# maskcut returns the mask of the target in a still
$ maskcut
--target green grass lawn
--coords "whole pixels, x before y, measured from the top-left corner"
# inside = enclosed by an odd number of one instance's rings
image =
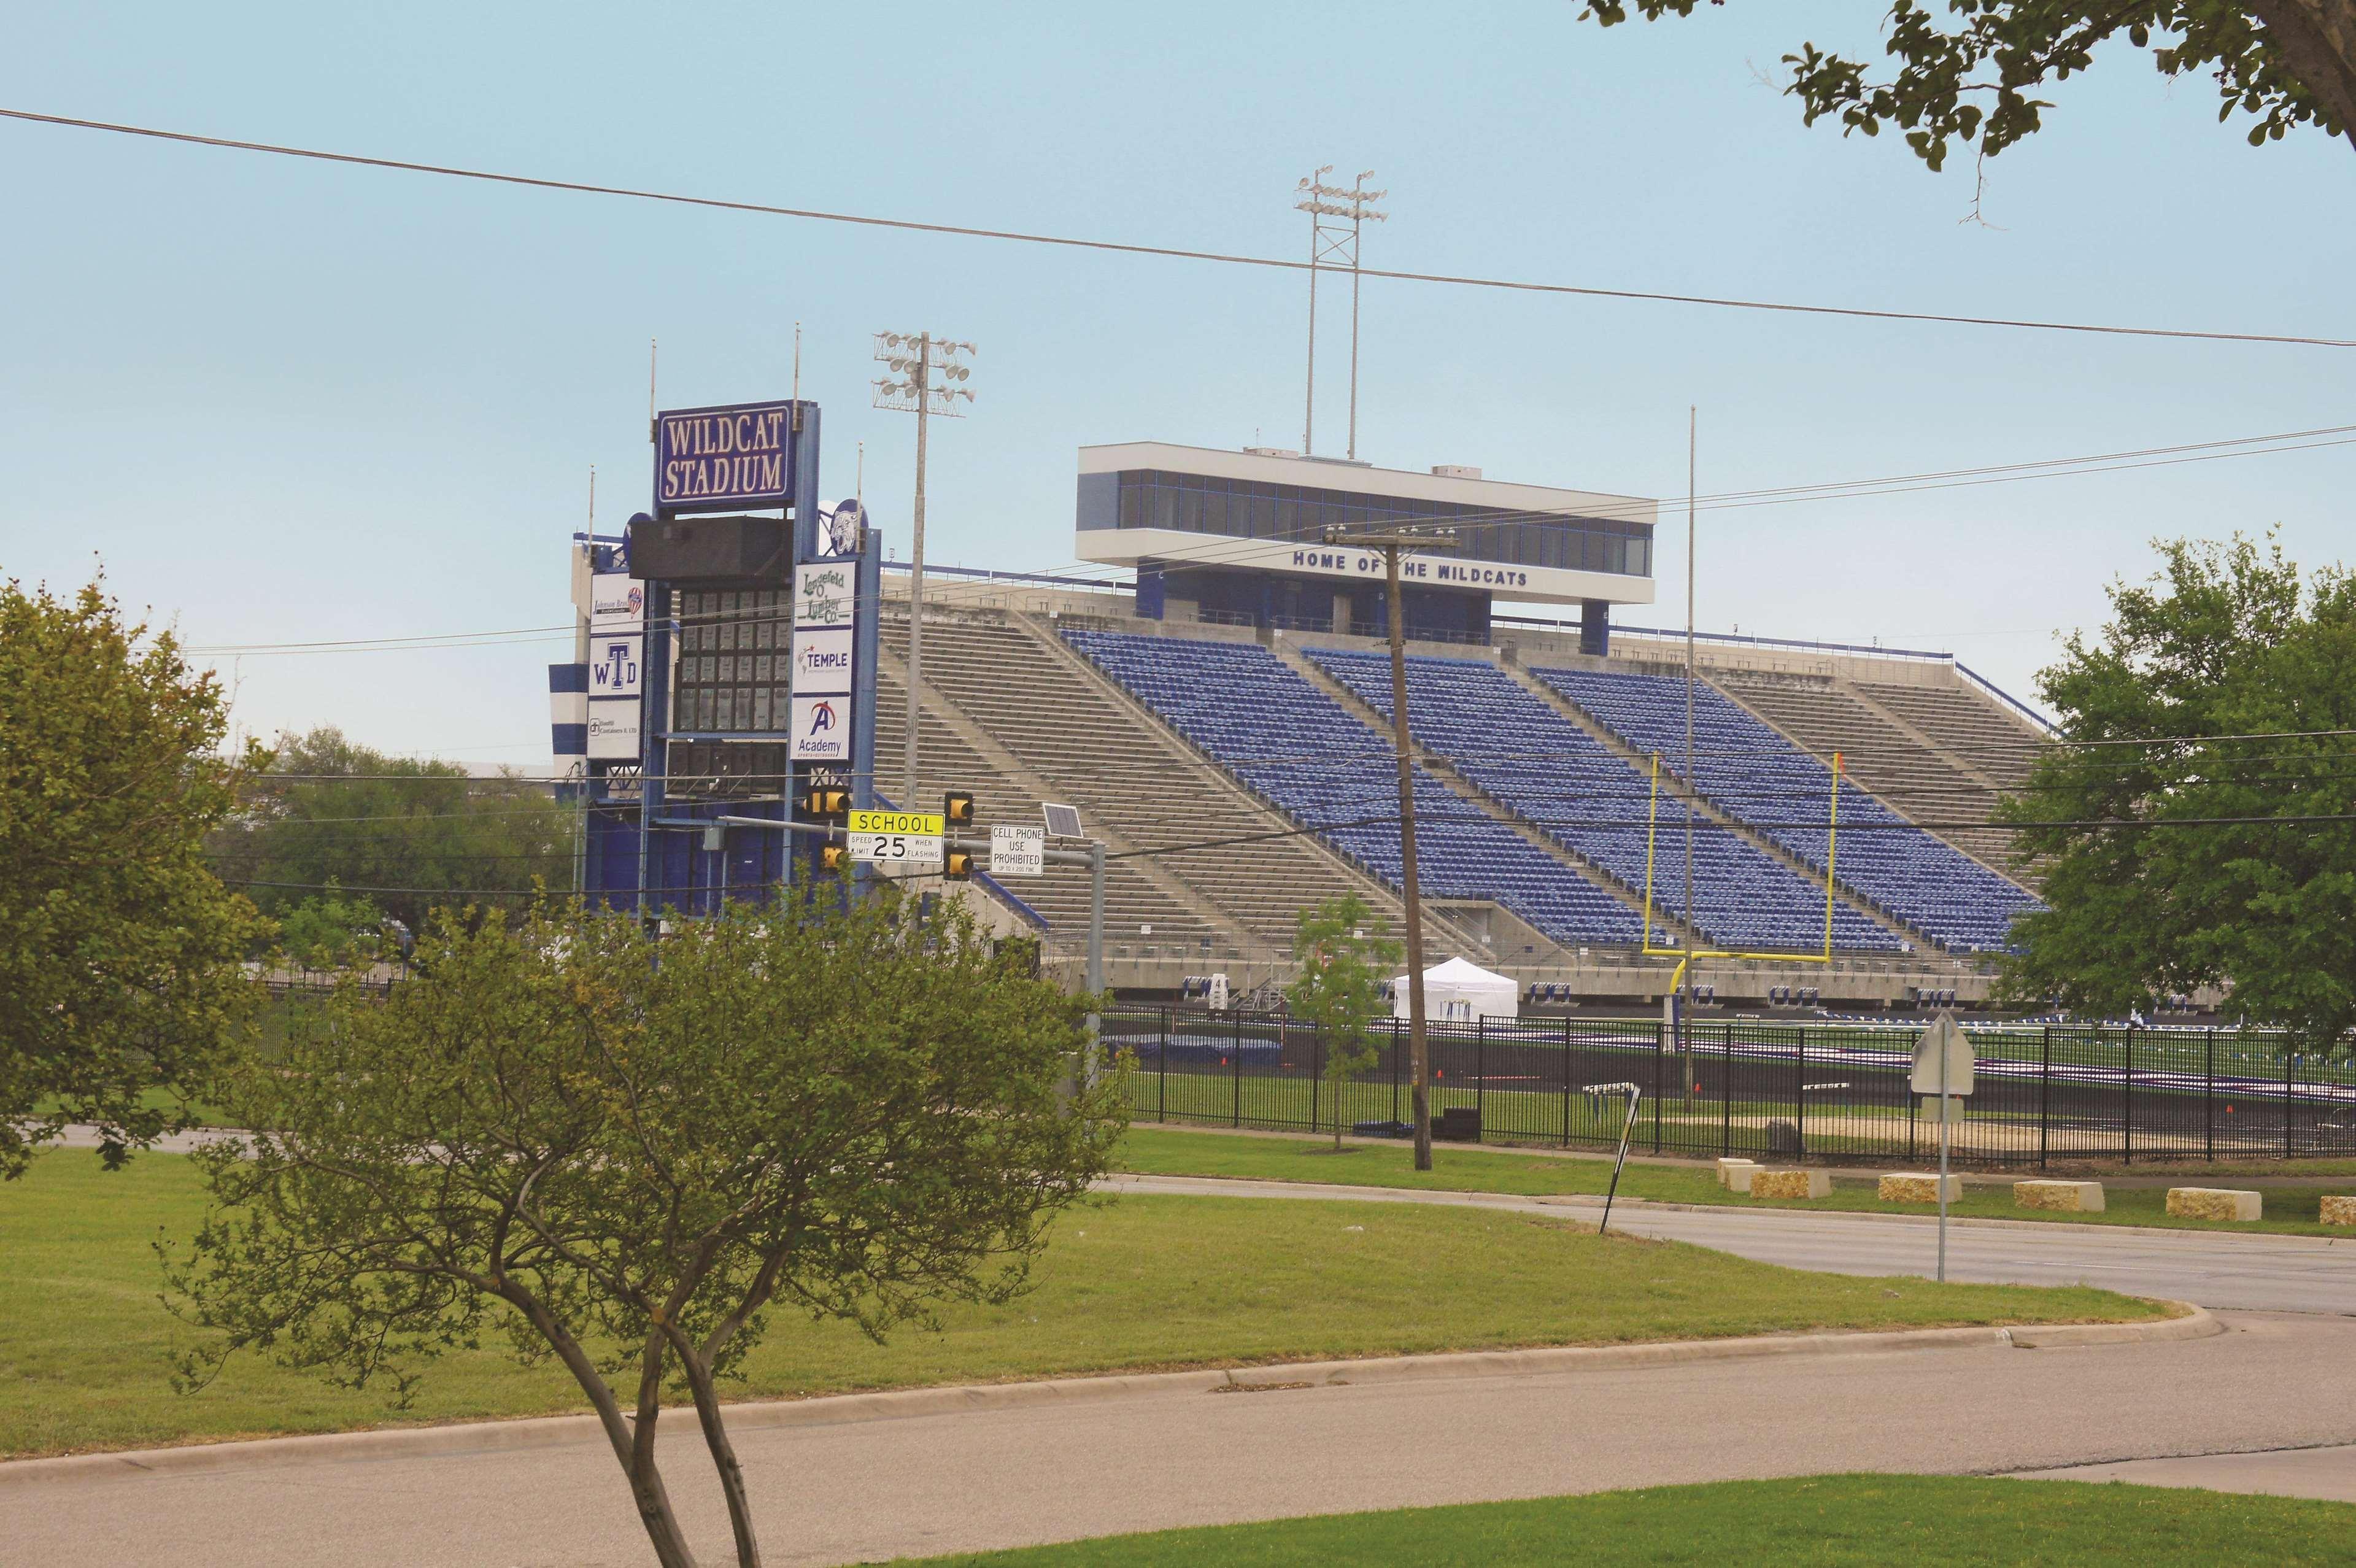
[[[1355,1143],[1334,1155],[1330,1139],[1253,1137],[1142,1126],[1130,1129],[1118,1155],[1120,1168],[1143,1174],[1190,1175],[1435,1190],[1462,1190],[1532,1196],[1603,1194],[1612,1166],[1609,1157],[1547,1157],[1445,1144],[1434,1146],[1434,1169],[1418,1173],[1407,1144]],[[2265,1190],[2265,1219],[2252,1225],[2179,1219],[2165,1214],[2165,1189],[2111,1187],[2103,1214],[2070,1215],[2019,1209],[2008,1187],[1969,1187],[1950,1207],[1950,1215],[2045,1221],[2351,1237],[2345,1227],[2325,1227],[2318,1221],[2319,1198],[2328,1193],[2356,1193],[2356,1182],[2312,1188]],[[1873,1180],[1836,1175],[1832,1195],[1810,1200],[1758,1200],[1723,1189],[1705,1167],[1630,1164],[1621,1178],[1621,1196],[1665,1202],[1844,1211],[1936,1213],[1935,1204],[1897,1205],[1879,1202]],[[2233,1185],[2229,1176],[2185,1178],[2188,1185]]]
[[[191,1107],[196,1125],[205,1127],[220,1127],[227,1124],[223,1114],[218,1109],[201,1101],[187,1101],[171,1090],[152,1087],[140,1091],[138,1102],[144,1110],[176,1110],[186,1104]],[[59,1102],[57,1097],[47,1097],[37,1101],[33,1108],[35,1115],[48,1115],[58,1109]]]
[[[1687,1246],[1594,1235],[1590,1228],[1532,1217],[1392,1205],[1129,1197],[1080,1208],[1059,1219],[1032,1294],[1008,1306],[950,1308],[938,1333],[906,1327],[880,1348],[846,1326],[781,1316],[749,1363],[740,1397],[781,1396],[1063,1374],[1546,1344],[1605,1343],[1819,1329],[2150,1317],[2159,1306],[2087,1288],[2046,1290],[1801,1273]],[[392,1412],[377,1393],[345,1391],[255,1359],[238,1361],[210,1389],[185,1397],[168,1388],[170,1359],[190,1334],[159,1306],[152,1238],[192,1232],[202,1190],[185,1157],[149,1155],[111,1176],[86,1152],[47,1155],[0,1197],[0,1454],[18,1455],[391,1423],[522,1415],[583,1408],[569,1380],[554,1368],[521,1369],[490,1350],[455,1355],[432,1368],[412,1411]]]
[[[2051,1568],[2135,1563],[2140,1568],[2201,1568],[2235,1562],[2297,1566],[2348,1563],[2356,1505],[2134,1486],[1954,1477],[1851,1475],[1631,1490],[1558,1498],[1376,1512],[1141,1534],[996,1552],[925,1559],[926,1564],[1001,1568],[1278,1568],[1343,1563],[1499,1567],[1579,1563],[1584,1568],[1741,1563],[1752,1568],[1884,1568],[1887,1564],[1994,1565],[2032,1563]]]

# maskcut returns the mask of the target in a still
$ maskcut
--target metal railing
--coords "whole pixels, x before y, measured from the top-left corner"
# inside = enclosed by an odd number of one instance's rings
[[[1937,1115],[1908,1090],[1916,1028],[1734,1022],[1688,1023],[1680,1044],[1655,1020],[1536,1018],[1429,1024],[1432,1112],[1473,1110],[1483,1142],[1611,1149],[1619,1138],[1622,1101],[1585,1086],[1634,1082],[1644,1092],[1634,1146],[1653,1154],[1768,1157],[1890,1165],[1936,1157]],[[1971,1165],[2044,1167],[2060,1163],[2356,1157],[2356,1062],[2287,1055],[2278,1037],[2252,1030],[2057,1026],[1968,1029],[1978,1058],[1976,1086],[1954,1129],[1954,1158]],[[1317,1030],[1280,1015],[1113,1007],[1102,1020],[1106,1047],[1129,1054],[1131,1108],[1137,1120],[1313,1132],[1377,1123],[1403,1123],[1410,1099],[1404,1024],[1385,1021],[1374,1068],[1349,1079],[1336,1108]]]

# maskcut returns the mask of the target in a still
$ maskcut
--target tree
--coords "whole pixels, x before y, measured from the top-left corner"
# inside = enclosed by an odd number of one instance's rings
[[[364,897],[344,895],[332,883],[325,893],[309,897],[294,906],[279,921],[278,947],[294,962],[305,969],[333,969],[372,959],[380,946],[384,916]]]
[[[425,935],[420,974],[379,1001],[348,985],[280,1062],[236,1061],[213,1093],[238,1125],[268,1131],[211,1144],[197,1157],[212,1201],[193,1240],[166,1252],[171,1300],[210,1337],[182,1369],[196,1383],[249,1348],[355,1388],[384,1378],[403,1397],[434,1355],[498,1331],[519,1356],[559,1359],[594,1406],[662,1564],[692,1562],[655,1458],[665,1392],[686,1391],[722,1481],[740,1565],[760,1560],[742,1476],[726,1433],[720,1393],[777,1307],[854,1321],[876,1337],[951,1299],[1001,1302],[1021,1292],[1051,1217],[1087,1191],[1119,1130],[1118,1087],[1066,1089],[1085,1002],[1010,971],[959,909],[926,918],[887,891],[845,909],[816,895],[793,904],[680,920],[662,938],[631,918],[539,905],[524,913],[442,914]]]
[[[1981,156],[1993,156],[2038,130],[2050,102],[2031,95],[2040,87],[2090,69],[2095,48],[2122,37],[2136,48],[2153,48],[2154,63],[2166,76],[2209,72],[2220,85],[2222,123],[2238,109],[2256,118],[2247,136],[2253,146],[2281,138],[2294,126],[2310,124],[2356,144],[2356,0],[2126,0],[2113,5],[2056,0],[1948,0],[1951,26],[1939,27],[1931,0],[1894,0],[1888,12],[1886,52],[1896,67],[1886,79],[1872,79],[1869,64],[1807,44],[1783,60],[1791,70],[1785,91],[1800,100],[1806,124],[1832,116],[1848,132],[1877,135],[1885,123],[1901,126],[1908,145],[1933,170],[1942,168],[1951,141],[1977,145]],[[1701,0],[1590,0],[1580,16],[1608,27],[1627,21],[1632,11],[1648,19],[1693,14]]]
[[[1372,1068],[1377,1059],[1372,1038],[1372,1023],[1384,1011],[1381,984],[1400,960],[1401,945],[1387,937],[1370,906],[1356,893],[1344,893],[1298,913],[1293,952],[1301,972],[1286,991],[1290,1014],[1313,1025],[1324,1045],[1323,1075],[1334,1114],[1334,1150],[1342,1148],[1344,1091],[1351,1078]]]
[[[2021,918],[2003,975],[2009,993],[2115,1015],[2163,993],[2230,986],[2233,1011],[2290,1032],[2305,1049],[2333,1050],[2356,1019],[2356,772],[2347,735],[2356,729],[2356,578],[2333,566],[2307,580],[2279,551],[2238,536],[2231,543],[2161,542],[2161,571],[2147,586],[2113,585],[2111,620],[2099,644],[2074,634],[2039,687],[2061,718],[2061,744],[2043,750],[2022,794],[2001,808],[2028,854],[2045,860],[2047,908]]]
[[[243,764],[217,752],[227,728],[226,699],[212,674],[187,669],[170,633],[126,623],[98,581],[66,601],[0,583],[0,1176],[20,1176],[35,1148],[72,1122],[96,1123],[105,1163],[119,1167],[132,1149],[188,1124],[180,1094],[250,1017],[254,999],[240,961],[268,928],[252,906],[217,880],[202,855],[204,835],[232,811]]]
[[[247,809],[214,836],[212,847],[223,874],[247,886],[263,911],[281,916],[333,884],[359,891],[386,912],[417,928],[431,907],[469,897],[519,908],[530,900],[537,880],[556,890],[570,890],[576,823],[546,787],[511,771],[475,778],[455,763],[389,756],[351,740],[335,727],[320,727],[302,736],[281,736],[268,772],[253,779]]]

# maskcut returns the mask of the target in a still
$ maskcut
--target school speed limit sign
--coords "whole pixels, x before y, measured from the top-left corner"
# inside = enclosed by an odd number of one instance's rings
[[[940,865],[944,861],[943,838],[938,834],[850,832],[847,836],[851,858],[855,862],[884,865]]]
[[[943,834],[946,823],[940,813],[862,809],[847,813],[847,847],[853,862],[887,865],[938,865],[944,863]]]

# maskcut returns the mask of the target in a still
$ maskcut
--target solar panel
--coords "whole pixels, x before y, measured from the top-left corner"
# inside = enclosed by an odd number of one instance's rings
[[[1050,837],[1067,838],[1079,838],[1083,836],[1080,816],[1076,807],[1067,804],[1042,803],[1046,831]]]

